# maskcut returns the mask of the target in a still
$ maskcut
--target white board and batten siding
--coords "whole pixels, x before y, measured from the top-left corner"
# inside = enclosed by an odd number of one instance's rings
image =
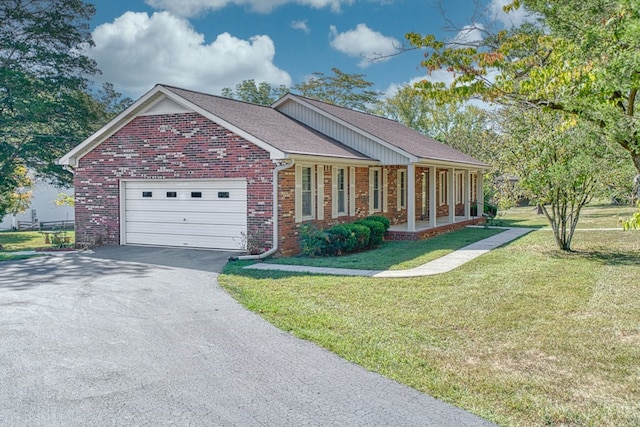
[[[349,147],[372,158],[379,159],[381,164],[386,165],[408,164],[407,157],[379,143],[373,143],[373,140],[350,128],[331,119],[296,102],[286,102],[278,107],[278,110],[288,116],[293,118],[314,129],[339,141]]]
[[[245,179],[219,179],[215,180],[137,180],[121,182],[121,219],[122,217],[121,244],[129,244],[235,250],[245,250],[247,227],[247,184]]]

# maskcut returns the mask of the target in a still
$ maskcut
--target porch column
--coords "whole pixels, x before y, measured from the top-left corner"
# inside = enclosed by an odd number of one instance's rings
[[[453,168],[449,168],[447,174],[447,190],[448,194],[447,194],[449,213],[448,217],[450,225],[451,224],[455,223],[455,186],[454,181],[455,169]]]
[[[429,195],[428,197],[429,205],[429,227],[433,229],[436,225],[437,212],[436,207],[437,190],[436,181],[436,166],[429,166],[429,186],[427,190]]]
[[[477,182],[476,186],[477,190],[477,216],[482,217],[484,213],[484,205],[483,182],[483,171],[479,170],[477,173]]]
[[[471,184],[470,179],[471,175],[469,170],[467,168],[464,175],[465,182],[464,183],[464,204],[465,202],[464,211],[465,220],[469,220],[471,217]]]
[[[407,226],[409,232],[416,232],[415,221],[416,214],[415,210],[416,206],[415,201],[416,197],[415,188],[416,188],[415,183],[415,164],[409,163],[407,166]]]

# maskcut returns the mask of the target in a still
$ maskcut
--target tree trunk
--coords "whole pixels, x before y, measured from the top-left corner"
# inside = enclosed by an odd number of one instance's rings
[[[632,153],[634,152],[630,153],[633,163],[638,173],[639,175],[640,173],[640,152],[638,153]]]

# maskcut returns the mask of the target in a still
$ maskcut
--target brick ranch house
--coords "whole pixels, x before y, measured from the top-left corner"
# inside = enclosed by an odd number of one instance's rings
[[[324,228],[374,214],[387,216],[392,224],[386,239],[419,239],[483,220],[471,215],[482,211],[482,174],[487,165],[394,121],[290,94],[286,95],[271,106],[261,106],[164,85],[157,85],[127,109],[60,159],[59,163],[67,166],[74,172],[76,236],[78,245],[149,245],[210,248],[272,254],[292,254],[298,251],[299,226],[310,221]]]

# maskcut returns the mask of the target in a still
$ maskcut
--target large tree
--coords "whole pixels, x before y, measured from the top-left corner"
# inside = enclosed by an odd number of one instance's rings
[[[95,101],[89,93],[89,77],[97,72],[96,64],[81,52],[92,43],[89,28],[89,21],[95,12],[94,7],[79,0],[3,0],[0,4],[0,104],[0,193],[8,194],[15,191],[21,184],[21,172],[26,168],[35,174],[60,183],[68,183],[71,176],[55,163],[56,159],[75,145],[94,129],[99,118],[96,114]],[[0,205],[0,215],[4,209]]]
[[[568,122],[561,112],[547,112],[532,108],[527,109],[510,107],[499,111],[498,125],[501,134],[500,143],[502,149],[498,162],[502,171],[518,176],[518,185],[532,202],[540,207],[551,225],[558,248],[564,250],[571,250],[572,238],[583,207],[589,202],[603,183],[602,177],[606,174],[611,157],[615,157],[608,144],[601,143],[597,131],[591,123],[583,121]]]
[[[486,26],[477,26],[486,34],[482,40],[464,44],[442,41],[431,35],[408,34],[407,38],[414,47],[426,49],[423,65],[430,71],[444,69],[453,73],[453,83],[449,85],[424,81],[418,85],[426,95],[440,101],[456,101],[473,98],[505,105],[530,106],[565,112],[595,124],[603,137],[618,144],[628,152],[636,169],[640,174],[640,125],[638,121],[637,96],[640,80],[640,0],[591,0],[577,1],[515,0],[505,9],[525,8],[534,13],[538,21],[489,34]]]
[[[313,73],[313,76],[304,82],[294,85],[293,89],[303,96],[364,112],[372,112],[375,108],[381,93],[370,89],[374,84],[366,80],[364,74],[350,74],[343,72],[337,68],[331,68],[334,75],[330,76],[319,72]]]
[[[222,88],[222,96],[256,104],[265,105],[271,105],[290,90],[285,86],[283,85],[273,88],[269,82],[262,82],[258,84],[252,79],[241,81],[236,85],[234,90],[230,88]]]

